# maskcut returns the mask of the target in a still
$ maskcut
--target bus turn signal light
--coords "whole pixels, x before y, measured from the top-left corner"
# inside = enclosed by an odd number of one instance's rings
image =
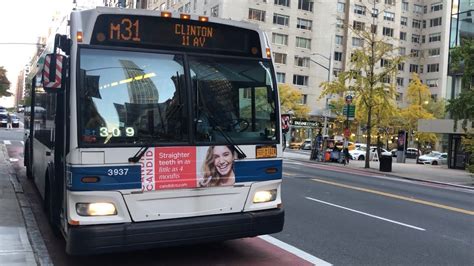
[[[83,32],[79,31],[76,33],[76,39],[78,43],[82,43],[83,41]]]
[[[84,176],[86,177],[82,177],[81,180],[82,183],[96,183],[100,182],[100,177],[94,176]]]
[[[271,58],[271,52],[270,48],[266,48],[266,54],[267,58]]]

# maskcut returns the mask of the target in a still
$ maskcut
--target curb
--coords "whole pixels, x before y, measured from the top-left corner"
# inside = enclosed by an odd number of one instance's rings
[[[375,170],[368,170],[364,168],[353,168],[358,170],[359,171],[365,172],[373,174],[375,173],[390,177],[407,180],[421,182],[436,184],[448,186],[465,189],[474,190],[474,186],[469,186],[435,181],[420,179],[409,177],[402,176],[387,172],[383,172]],[[293,158],[285,158],[283,159],[290,160],[304,162],[315,164],[332,166],[334,167],[343,168],[336,165],[329,164],[321,162],[313,161],[305,159]]]
[[[13,187],[15,194],[22,216],[25,226],[27,236],[29,244],[33,252],[34,258],[37,265],[44,266],[54,265],[50,257],[46,246],[33,213],[30,202],[26,197],[22,186],[15,172],[11,163],[10,164],[8,153],[5,145],[0,143],[0,148],[4,155],[5,160],[4,162],[9,169],[9,179]]]

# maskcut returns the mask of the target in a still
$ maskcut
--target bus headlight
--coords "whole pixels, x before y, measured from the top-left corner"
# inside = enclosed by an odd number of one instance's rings
[[[76,206],[76,212],[81,216],[99,216],[116,215],[117,213],[115,206],[113,203],[77,203]]]
[[[271,190],[257,191],[254,196],[253,201],[253,203],[261,203],[273,201],[276,199],[277,192],[275,188]]]

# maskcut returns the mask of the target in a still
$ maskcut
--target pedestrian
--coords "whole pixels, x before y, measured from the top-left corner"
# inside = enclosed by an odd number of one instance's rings
[[[350,155],[348,147],[346,147],[343,149],[344,159],[344,165],[349,164],[350,156],[352,155]]]
[[[7,129],[11,129],[12,127],[12,119],[9,113],[7,116]]]

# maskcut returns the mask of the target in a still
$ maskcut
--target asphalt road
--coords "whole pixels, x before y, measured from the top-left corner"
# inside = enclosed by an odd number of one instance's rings
[[[394,179],[390,179],[360,170],[350,169],[346,171],[336,167],[286,160],[284,166],[283,200],[286,213],[284,230],[273,237],[313,256],[335,265],[474,265],[474,195],[473,191]],[[128,265],[185,264],[216,265],[258,265],[303,265],[307,262],[275,245],[256,238],[182,247],[87,257],[69,257],[64,252],[64,240],[55,237],[49,228],[38,193],[30,181],[26,180],[22,159],[23,131],[0,129],[0,139],[6,146],[18,177],[32,206],[35,217],[52,261],[57,265],[103,265],[107,264]]]
[[[335,265],[474,265],[474,195],[473,191],[384,178],[371,173],[349,169],[350,172],[337,172],[335,167],[317,165],[294,161],[287,161],[284,166],[283,198],[287,214],[284,232],[275,235],[275,237]]]

